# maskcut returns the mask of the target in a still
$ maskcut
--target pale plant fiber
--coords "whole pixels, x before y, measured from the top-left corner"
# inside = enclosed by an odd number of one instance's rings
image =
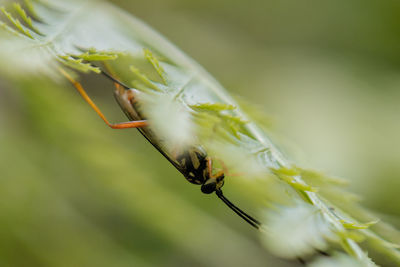
[[[323,251],[327,249],[328,245],[327,240],[337,241],[337,238],[328,225],[324,221],[321,212],[313,206],[305,203],[299,203],[292,207],[281,208],[277,207],[277,212],[270,212],[265,220],[268,224],[264,241],[268,248],[277,255],[287,258],[296,258],[314,253],[315,249]]]
[[[340,253],[340,254],[333,255],[335,256],[329,258],[325,257],[321,257],[311,264],[310,263],[309,267],[338,267],[336,266],[345,267],[372,267],[376,266],[367,256],[359,261],[347,255],[343,254]]]
[[[377,227],[375,232],[369,228],[376,218],[358,206],[353,196],[343,191],[343,180],[330,177],[296,167],[283,157],[267,136],[239,107],[220,85],[199,66],[158,34],[138,20],[101,1],[26,1],[23,5],[4,3],[0,25],[0,58],[0,72],[7,78],[27,78],[38,74],[60,78],[58,68],[74,69],[77,73],[100,72],[99,66],[105,66],[122,81],[140,91],[142,95],[142,112],[150,119],[150,127],[172,147],[178,146],[201,145],[206,148],[210,155],[224,160],[230,168],[246,174],[242,179],[248,181],[252,177],[268,182],[270,186],[261,189],[268,204],[260,203],[265,231],[260,232],[268,248],[277,255],[290,258],[311,254],[315,249],[327,250],[329,242],[339,243],[349,256],[342,255],[317,261],[313,266],[328,266],[339,263],[343,266],[374,266],[357,242],[367,240],[371,248],[390,257],[393,262],[400,264],[400,256],[397,246],[380,236],[391,236],[390,231]],[[273,212],[266,206],[273,207]]]

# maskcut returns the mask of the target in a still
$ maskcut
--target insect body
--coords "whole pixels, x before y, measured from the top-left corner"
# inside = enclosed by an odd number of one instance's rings
[[[176,158],[182,168],[181,172],[190,183],[197,184],[201,185],[205,183],[206,178],[208,174],[206,166],[207,164],[207,156],[203,150],[195,149],[187,150]]]
[[[223,194],[221,189],[224,184],[225,175],[224,171],[220,171],[213,175],[212,160],[207,154],[205,150],[200,145],[196,146],[192,145],[185,148],[181,151],[172,153],[166,149],[161,138],[148,127],[148,123],[138,107],[139,103],[137,98],[140,93],[138,90],[128,87],[105,72],[101,72],[115,83],[115,88],[114,95],[121,108],[131,121],[117,124],[111,124],[106,118],[95,104],[86,93],[81,84],[76,81],[63,70],[60,70],[64,76],[72,82],[80,94],[104,121],[109,126],[114,129],[137,128],[142,135],[173,165],[179,170],[190,183],[201,185],[201,191],[206,194],[210,194],[214,192],[224,203],[249,224],[258,229],[261,224],[255,219],[241,210],[228,200]]]
[[[184,151],[177,159],[181,168],[181,172],[190,183],[201,185],[201,191],[206,194],[210,194],[219,189],[223,186],[225,176],[223,172],[220,172],[215,175],[212,175],[211,163],[211,159],[207,157],[207,156],[204,150],[200,148],[196,148],[192,147]]]

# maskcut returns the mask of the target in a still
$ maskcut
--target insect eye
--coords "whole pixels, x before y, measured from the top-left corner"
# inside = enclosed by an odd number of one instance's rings
[[[214,192],[216,189],[217,184],[215,180],[214,179],[212,180],[210,179],[206,181],[201,187],[201,191],[206,194],[210,194]]]

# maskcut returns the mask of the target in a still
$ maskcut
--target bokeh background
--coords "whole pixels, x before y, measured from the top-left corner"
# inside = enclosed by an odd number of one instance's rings
[[[263,249],[255,232],[238,218],[213,196],[204,196],[197,187],[190,184],[134,130],[114,131],[107,128],[66,82],[63,90],[51,86],[27,84],[18,89],[5,80],[0,80],[0,266],[267,266],[295,266],[296,263],[276,259]],[[298,165],[322,170],[329,174],[350,179],[350,189],[363,198],[363,204],[376,212],[384,220],[400,228],[400,124],[400,2],[393,0],[332,0],[322,1],[250,0],[246,1],[210,0],[195,1],[175,0],[119,1],[111,1],[149,24],[201,64],[233,94],[244,97],[272,118],[272,131],[283,149]],[[125,120],[104,83],[93,77],[87,77],[85,84],[96,101],[114,122]],[[249,213],[258,213],[246,199],[246,192],[226,182],[225,193]]]

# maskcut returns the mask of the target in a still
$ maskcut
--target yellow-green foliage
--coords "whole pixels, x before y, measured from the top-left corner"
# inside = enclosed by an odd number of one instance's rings
[[[0,10],[18,31],[28,37],[32,39],[33,39],[33,36],[32,36],[30,31],[24,26],[22,25],[18,19],[13,17],[12,14],[6,11],[5,7],[1,7]],[[27,13],[23,12],[24,15]],[[21,9],[20,9],[21,11],[23,10]]]

